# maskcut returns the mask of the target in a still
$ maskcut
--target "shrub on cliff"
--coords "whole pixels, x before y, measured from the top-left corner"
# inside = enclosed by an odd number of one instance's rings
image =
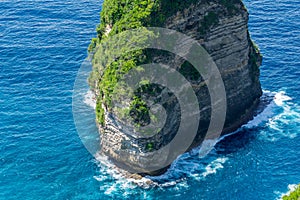
[[[300,200],[300,184],[299,184],[296,189],[297,190],[295,190],[288,195],[285,196],[281,199],[286,200]]]
[[[89,82],[92,90],[94,90],[98,96],[96,114],[98,122],[103,125],[105,120],[104,113],[104,108],[110,111],[112,99],[112,94],[116,85],[124,75],[130,70],[140,65],[151,61],[151,56],[147,50],[140,50],[132,51],[129,53],[123,53],[118,59],[106,66],[100,62],[102,61],[97,57],[97,45],[106,41],[112,36],[116,35],[124,31],[143,27],[156,26],[162,26],[167,18],[179,12],[181,12],[191,4],[197,4],[200,0],[114,0],[104,0],[103,7],[101,14],[101,22],[96,29],[97,33],[97,38],[92,39],[91,43],[88,50],[91,54],[93,61],[93,71],[89,78]],[[135,121],[139,124],[143,124],[149,122],[149,110],[145,103],[139,96],[132,99],[130,112]],[[203,33],[210,29],[213,25],[218,23],[218,13],[211,11],[204,15],[199,31]],[[235,3],[240,2],[237,0],[220,0],[220,2],[224,7],[226,12],[234,13]],[[136,43],[140,43],[141,38],[136,38]],[[211,3],[208,0],[201,3]],[[191,77],[196,76],[191,73],[189,73]],[[106,52],[108,56],[111,52]]]

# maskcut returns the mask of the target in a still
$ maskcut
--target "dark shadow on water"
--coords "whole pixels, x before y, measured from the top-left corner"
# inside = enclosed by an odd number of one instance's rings
[[[225,155],[233,153],[245,148],[253,141],[254,141],[257,136],[257,133],[264,128],[264,126],[257,126],[250,127],[244,126],[240,128],[240,129],[233,133],[229,134],[217,143],[215,146],[216,153],[220,155]],[[274,98],[274,94],[269,92],[270,93],[264,93],[262,97],[260,98],[260,102],[257,108],[254,112],[254,118],[264,114],[265,109],[273,102]]]
[[[235,133],[226,137],[222,140],[216,144],[215,149],[217,154],[221,155],[225,155],[233,153],[241,150],[242,149],[247,148],[247,147],[256,137],[259,129],[260,130],[262,129],[260,128],[253,128],[249,129],[245,128],[242,128],[242,129]]]

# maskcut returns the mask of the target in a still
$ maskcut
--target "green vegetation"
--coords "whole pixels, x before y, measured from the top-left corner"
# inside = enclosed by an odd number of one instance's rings
[[[208,12],[208,14],[204,16],[204,18],[198,31],[202,34],[204,34],[208,31],[210,27],[218,23],[219,22],[217,14],[214,12]]]
[[[99,95],[97,100],[96,113],[97,121],[104,126],[105,119],[104,114],[104,108],[111,112],[112,104],[112,97],[114,90],[124,75],[134,68],[142,64],[149,63],[151,56],[150,50],[137,50],[131,51],[130,47],[125,51],[118,49],[118,44],[113,48],[103,51],[106,55],[100,55],[108,59],[113,52],[109,51],[116,51],[127,52],[120,55],[117,59],[111,60],[110,64],[102,63],[97,47],[99,47],[113,36],[127,30],[152,26],[162,26],[167,18],[183,10],[192,4],[196,4],[200,0],[104,0],[103,7],[100,16],[101,23],[96,28],[97,34],[97,38],[93,38],[89,46],[88,50],[92,59],[93,65],[93,71],[89,78],[91,89],[95,90]],[[147,124],[154,117],[149,116],[149,109],[139,94],[134,96],[131,100],[129,109],[118,110],[121,115],[125,115],[129,114],[134,120],[133,121],[139,125]],[[212,26],[218,22],[218,17],[216,12],[208,12],[205,16],[201,24],[203,33]],[[233,3],[240,0],[220,0],[230,12],[234,7]],[[134,43],[141,43],[147,38],[141,38],[137,37],[129,39]],[[192,71],[188,64],[182,67],[183,72],[188,72]],[[198,79],[198,74],[190,79]],[[124,90],[118,93],[127,93]]]
[[[192,4],[195,4],[200,1],[198,0],[156,0],[158,5],[156,8],[157,8],[151,15],[151,25],[156,26],[161,26],[165,21],[168,17],[170,17],[178,12],[180,12],[184,10],[184,9],[188,7]]]
[[[153,151],[154,147],[154,144],[152,143],[148,143],[146,147],[146,150],[151,151]]]
[[[300,200],[300,184],[299,184],[295,191],[291,192],[290,194],[283,197],[282,199],[285,200]]]
[[[241,1],[237,0],[222,0],[219,2],[224,5],[229,13],[232,14],[237,11],[237,8],[233,5],[238,3]]]
[[[187,61],[185,61],[181,66],[179,69],[179,72],[188,80],[193,81],[197,81],[202,78],[201,77],[201,76],[198,71],[194,68],[192,64],[191,64]]]
[[[254,48],[256,52],[256,53],[260,53],[260,50],[257,44],[252,40],[252,43]]]
[[[145,101],[144,101],[138,96],[134,96],[134,97],[131,103],[130,104],[130,115],[133,119],[135,124],[144,125],[145,125],[149,124],[150,120],[149,111],[149,109]]]
[[[104,119],[105,121],[104,116],[104,110],[102,106],[102,102],[101,99],[98,99],[96,103],[96,118],[99,124],[104,125]]]
[[[157,2],[150,0],[111,0],[103,2],[103,9],[101,13],[101,23],[97,28],[98,38],[93,38],[88,50],[90,53],[95,51],[98,43],[104,42],[109,39],[109,36],[112,36],[126,30],[147,26],[150,22],[150,15],[157,6]],[[92,88],[99,91],[100,95],[97,101],[96,114],[98,122],[103,125],[104,123],[104,112],[103,105],[108,109],[111,109],[112,98],[112,94],[117,83],[130,69],[137,67],[140,63],[145,63],[146,57],[143,50],[137,50],[122,55],[108,66],[103,66],[95,56],[93,58],[94,69],[97,66],[93,71],[89,78],[89,82]],[[141,99],[135,98],[131,104],[131,113],[137,117],[137,121],[144,117],[148,109],[145,104]],[[97,88],[93,88],[96,82],[100,82]],[[110,52],[106,52],[109,57]],[[128,113],[126,110],[122,113]],[[107,30],[111,28],[110,32]]]

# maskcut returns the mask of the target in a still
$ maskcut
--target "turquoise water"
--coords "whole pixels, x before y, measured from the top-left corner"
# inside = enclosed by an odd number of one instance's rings
[[[57,1],[53,0],[43,1],[1,0],[0,5],[0,132],[0,199],[182,199],[277,199],[288,190],[288,185],[300,183],[300,70],[300,2],[296,0],[271,1],[267,0],[245,1],[250,13],[249,27],[252,37],[259,45],[264,56],[264,62],[261,68],[261,81],[266,96],[274,99],[263,113],[258,116],[239,131],[221,140],[210,154],[200,159],[196,150],[184,155],[175,162],[167,174],[160,177],[149,177],[156,182],[156,186],[140,187],[118,176],[113,169],[102,164],[93,157],[86,149],[77,133],[72,114],[72,101],[73,87],[77,72],[86,57],[86,51],[90,38],[95,36],[95,27],[98,21],[101,4],[99,0]],[[82,103],[82,115],[85,123],[78,127],[91,134],[91,139],[86,135],[85,142],[94,141],[92,135],[96,133],[93,117],[93,109]]]

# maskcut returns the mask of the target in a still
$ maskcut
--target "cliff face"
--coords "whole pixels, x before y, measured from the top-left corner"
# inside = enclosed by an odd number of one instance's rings
[[[251,40],[248,30],[248,13],[241,1],[237,0],[226,1],[220,0],[206,1],[200,0],[198,1],[188,1],[177,8],[172,7],[173,11],[169,13],[162,21],[158,22],[159,26],[178,31],[187,35],[198,41],[207,51],[211,55],[219,70],[222,76],[226,90],[227,106],[226,122],[223,130],[223,134],[233,131],[252,118],[252,113],[256,106],[262,93],[259,77],[259,67],[261,64],[262,58],[256,46]],[[100,124],[99,127],[101,134],[101,147],[102,153],[109,156],[117,165],[130,171],[140,171],[152,161],[161,159],[165,155],[160,155],[156,152],[152,152],[153,149],[159,151],[159,149],[171,140],[178,124],[176,102],[168,104],[170,108],[168,115],[172,116],[167,119],[170,125],[161,132],[150,138],[142,138],[130,132],[130,130],[120,124],[117,118],[105,108],[102,110],[105,123]],[[191,148],[201,144],[203,140],[208,127],[211,115],[210,96],[204,82],[201,78],[193,78],[193,68],[187,67],[183,71],[184,60],[174,55],[169,54],[162,56],[158,53],[152,56],[152,61],[174,66],[179,72],[186,73],[185,77],[190,81],[200,103],[201,116],[197,135]],[[101,95],[97,87],[102,80],[99,76],[91,85],[96,94]],[[152,174],[163,173],[163,169],[158,171],[150,171],[145,173]],[[150,17],[158,17],[159,13],[154,11]],[[107,28],[113,28],[114,23],[107,25]],[[168,6],[162,3],[160,9],[164,10],[163,6]],[[95,73],[91,76],[96,76]]]
[[[236,1],[231,6],[231,11],[226,8],[222,1],[210,1],[210,2],[194,4],[184,11],[178,13],[167,20],[166,27],[172,29],[182,32],[194,38],[199,41],[213,58],[221,73],[225,85],[227,97],[227,115],[225,128],[224,132],[229,132],[236,128],[249,119],[249,112],[251,112],[251,107],[255,105],[262,93],[259,77],[259,67],[261,64],[262,58],[257,47],[251,40],[248,30],[248,13],[241,1]],[[202,96],[201,101],[205,100],[208,94],[199,88],[199,96]],[[208,27],[203,25],[205,20],[212,25]],[[208,19],[215,16],[215,19]],[[209,101],[203,104],[209,104]],[[209,116],[208,112],[205,118]],[[201,28],[199,30],[199,23]]]

